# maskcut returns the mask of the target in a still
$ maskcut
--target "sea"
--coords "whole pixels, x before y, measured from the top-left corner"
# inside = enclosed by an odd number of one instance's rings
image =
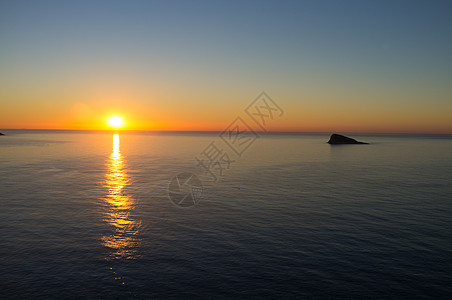
[[[297,134],[271,133],[239,138],[212,132],[104,132],[17,130],[0,130],[7,135],[0,137],[0,298],[17,299],[269,299],[452,299],[452,135],[401,135],[353,134],[353,138],[370,143],[366,145],[328,145],[329,134]]]

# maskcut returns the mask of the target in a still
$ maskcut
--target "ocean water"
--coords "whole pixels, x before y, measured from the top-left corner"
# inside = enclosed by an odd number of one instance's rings
[[[327,134],[287,135],[268,135],[260,137],[240,156],[234,155],[216,134],[144,134],[80,133],[6,130],[7,135],[0,138],[0,295],[9,298],[59,298],[248,299],[284,299],[361,298],[428,299],[451,298],[452,291],[452,136],[414,136],[354,135],[358,139],[372,144],[329,146]],[[168,187],[172,178],[183,171],[197,174],[202,183],[202,196],[193,207],[179,207],[169,200]],[[201,168],[197,160],[213,142],[232,158],[215,180]]]

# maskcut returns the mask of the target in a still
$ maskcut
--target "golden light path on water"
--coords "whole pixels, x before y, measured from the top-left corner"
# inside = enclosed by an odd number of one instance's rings
[[[140,242],[138,235],[140,231],[141,223],[135,220],[131,215],[136,201],[130,196],[125,193],[125,189],[130,181],[126,171],[126,166],[122,155],[120,151],[120,140],[118,134],[113,134],[113,145],[111,154],[107,163],[108,171],[106,174],[105,185],[108,191],[105,200],[105,217],[104,221],[108,223],[114,231],[112,234],[102,237],[102,242],[104,246],[108,248],[111,252],[107,259],[134,259],[139,256],[138,249]]]

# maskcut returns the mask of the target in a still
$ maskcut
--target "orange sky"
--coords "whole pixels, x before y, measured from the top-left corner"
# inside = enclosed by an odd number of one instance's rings
[[[246,89],[243,93],[223,91],[221,96],[217,96],[213,93],[200,92],[183,93],[163,91],[159,93],[156,88],[152,93],[137,94],[140,89],[120,93],[113,88],[111,91],[86,92],[85,95],[66,93],[37,97],[32,90],[21,101],[3,102],[0,114],[0,128],[71,129],[103,130],[108,128],[108,118],[114,115],[120,116],[126,121],[123,130],[222,130],[239,115],[246,118],[245,109],[259,93],[254,94]],[[391,95],[375,95],[368,97],[356,93],[356,91],[330,94],[326,90],[318,94],[315,89],[296,95],[289,95],[285,91],[281,97],[275,93],[269,94],[284,111],[284,115],[270,124],[268,129],[272,131],[334,132],[380,132],[425,133],[452,133],[452,124],[450,118],[451,104],[439,108],[430,105],[426,95],[403,95],[405,100],[386,105],[380,105],[380,97],[389,103]],[[59,97],[65,100],[53,100]]]

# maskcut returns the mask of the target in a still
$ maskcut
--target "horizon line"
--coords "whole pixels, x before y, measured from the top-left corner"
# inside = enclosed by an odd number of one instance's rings
[[[0,128],[0,130],[4,130],[6,131],[10,130],[17,131],[43,131],[80,132],[103,133],[155,133],[159,134],[164,133],[173,133],[177,134],[184,133],[193,133],[212,134],[224,132],[224,130],[129,130],[125,129],[121,130],[103,129],[51,129],[21,128]],[[365,134],[388,135],[436,135],[451,136],[452,133],[419,133],[413,132],[370,132],[348,131],[279,131],[270,131],[254,130],[254,132],[261,134],[330,134],[336,133],[351,134]]]

